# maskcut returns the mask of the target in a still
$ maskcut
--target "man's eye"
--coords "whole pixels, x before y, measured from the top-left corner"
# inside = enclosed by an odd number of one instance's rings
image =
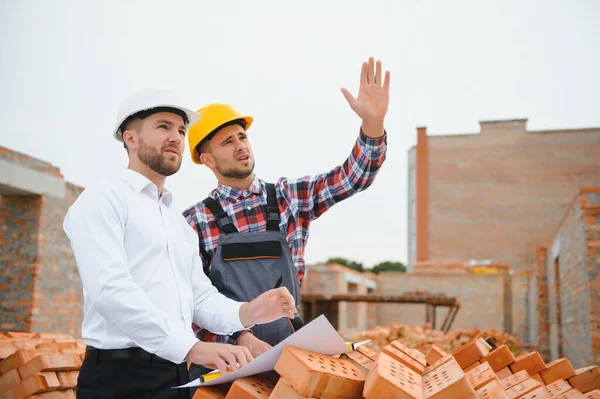
[[[159,129],[165,129],[168,127],[165,125],[159,125]]]
[[[179,131],[180,135],[185,136],[186,133],[185,130],[181,130]]]

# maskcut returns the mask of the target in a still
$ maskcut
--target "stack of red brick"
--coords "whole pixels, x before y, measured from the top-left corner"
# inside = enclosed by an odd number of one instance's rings
[[[49,399],[75,398],[75,388],[79,371],[84,356],[85,346],[81,340],[76,340],[71,336],[62,334],[9,332],[0,336],[0,399],[44,398]]]
[[[477,338],[461,347],[450,355],[433,345],[425,355],[418,350],[409,348],[397,341],[391,342],[378,353],[366,347],[338,356],[327,356],[293,347],[286,347],[273,372],[251,377],[241,378],[230,384],[198,388],[193,399],[242,399],[251,398],[300,399],[304,398],[429,399],[511,399],[580,398],[600,399],[600,368],[595,366],[574,370],[568,359],[564,358],[545,364],[538,352],[528,353],[515,357],[505,344],[493,350],[482,338]]]
[[[424,353],[434,344],[446,352],[453,352],[465,344],[480,337],[490,337],[499,345],[507,345],[514,355],[521,353],[522,347],[521,342],[518,336],[498,331],[494,329],[487,329],[483,330],[474,328],[463,328],[452,330],[446,333],[440,330],[433,329],[428,324],[422,327],[397,324],[389,327],[379,326],[372,330],[360,332],[352,337],[355,342],[366,340],[371,340],[370,347],[378,352],[385,346],[394,341],[398,341],[411,348],[417,349]]]
[[[328,356],[292,347],[286,347],[272,372],[240,379],[230,384],[198,388],[193,399],[270,398],[281,399],[324,398],[352,398],[473,399],[480,398],[489,399],[600,398],[600,370],[597,365],[575,370],[568,359],[564,358],[545,364],[538,352],[525,353],[515,357],[505,344],[494,350],[480,336],[449,354],[434,345],[424,354],[418,350],[409,348],[397,340],[383,347],[379,353],[366,347],[338,356]],[[75,398],[75,388],[85,349],[83,342],[61,334],[0,333],[0,399],[43,398]]]

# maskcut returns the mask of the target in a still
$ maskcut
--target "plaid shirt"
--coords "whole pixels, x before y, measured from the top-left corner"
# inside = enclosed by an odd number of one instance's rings
[[[279,178],[275,185],[279,209],[281,217],[280,230],[285,234],[297,272],[298,279],[301,285],[305,270],[304,251],[308,237],[310,223],[335,204],[365,189],[371,185],[386,157],[387,143],[387,134],[378,139],[370,139],[361,132],[350,155],[343,164],[326,173],[312,176],[307,176],[294,180]],[[265,182],[256,177],[246,191],[221,185],[210,193],[211,197],[218,201],[231,218],[240,233],[266,231],[266,216],[264,211],[267,197]],[[206,271],[210,266],[212,257],[216,251],[222,231],[218,227],[212,213],[200,202],[185,210],[183,214],[187,221],[199,235],[199,244],[208,256],[202,258]],[[195,325],[193,330],[201,340],[206,341],[235,344],[235,339],[227,335],[215,335]]]

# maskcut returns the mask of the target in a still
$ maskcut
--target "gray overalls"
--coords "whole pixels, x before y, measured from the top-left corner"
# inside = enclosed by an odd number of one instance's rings
[[[238,232],[230,217],[213,198],[208,197],[203,202],[216,218],[217,225],[225,234],[221,235],[207,275],[220,293],[234,300],[249,302],[261,294],[279,285],[286,286],[295,299],[297,309],[300,304],[300,290],[297,274],[297,269],[293,263],[285,235],[279,229],[280,218],[274,184],[267,184],[267,206],[265,210],[267,217],[267,231],[244,233]],[[256,337],[274,346],[294,332],[290,319],[284,317],[272,323],[254,326],[252,330]]]

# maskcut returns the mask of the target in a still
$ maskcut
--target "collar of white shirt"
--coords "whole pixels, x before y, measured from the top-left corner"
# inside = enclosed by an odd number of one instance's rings
[[[125,169],[122,175],[122,178],[135,192],[140,193],[145,190],[150,194],[158,201],[158,189],[156,185],[149,179],[145,176],[138,172],[131,169]],[[165,205],[170,207],[173,201],[173,196],[171,192],[165,187],[163,187],[162,199]]]

